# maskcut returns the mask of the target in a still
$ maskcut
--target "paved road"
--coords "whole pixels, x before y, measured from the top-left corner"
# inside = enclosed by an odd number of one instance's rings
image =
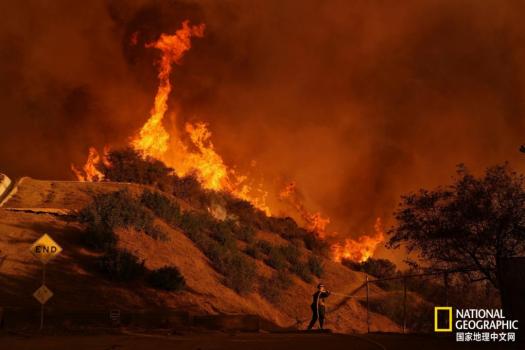
[[[518,347],[507,344],[457,344],[449,338],[439,338],[431,336],[374,335],[364,336],[333,334],[265,334],[259,333],[231,335],[218,333],[196,334],[177,336],[136,334],[128,335],[44,336],[23,337],[19,336],[0,336],[0,349],[33,350],[149,350],[173,349],[182,350],[210,350],[221,349],[236,350],[240,349],[259,350],[265,349],[278,350],[290,350],[294,349],[311,350],[391,350],[395,349],[414,350],[496,349],[518,349]]]

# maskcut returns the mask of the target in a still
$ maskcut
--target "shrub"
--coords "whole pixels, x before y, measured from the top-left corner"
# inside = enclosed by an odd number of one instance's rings
[[[291,266],[291,271],[294,273],[304,281],[308,283],[312,282],[313,278],[310,270],[307,264],[300,262],[297,263]]]
[[[268,279],[265,278],[261,280],[260,285],[260,291],[262,296],[268,300],[275,303],[279,302],[283,291],[287,289],[291,286],[292,282],[289,273],[284,270],[279,270],[274,274],[272,278]]]
[[[343,258],[341,261],[341,264],[347,267],[352,270],[357,271],[362,271],[362,267],[361,263],[347,258]]]
[[[198,232],[202,231],[202,224],[194,213],[188,211],[183,213],[181,216],[180,227],[193,241],[196,241],[192,236]]]
[[[106,249],[113,247],[116,242],[116,237],[112,229],[119,227],[131,227],[137,230],[154,233],[153,221],[154,219],[152,214],[143,208],[140,202],[131,196],[127,189],[115,192],[97,195],[93,198],[93,202],[81,210],[78,217],[79,221],[87,225],[87,234],[85,237],[85,243],[92,247]]]
[[[240,222],[247,226],[256,228],[260,229],[264,227],[267,219],[265,214],[260,210],[254,207],[250,202],[234,197],[230,195],[225,195],[224,198],[226,201],[226,209],[228,212],[237,216]]]
[[[222,273],[224,273],[226,285],[233,289],[239,293],[246,293],[252,290],[254,281],[256,276],[256,267],[253,261],[237,253],[233,253],[226,260]]]
[[[98,195],[93,198],[93,202],[80,212],[81,220],[88,223],[104,224],[111,228],[124,227],[132,227],[138,230],[145,230],[151,227],[153,220],[153,216],[145,210],[137,200],[126,190],[122,190],[114,192]]]
[[[98,264],[101,271],[103,273],[112,280],[121,281],[130,281],[142,277],[145,271],[144,265],[144,261],[140,262],[138,258],[128,251],[116,249],[109,249],[103,256],[99,258]]]
[[[342,264],[353,270],[358,271],[364,272],[379,279],[384,278],[394,277],[400,275],[400,273],[392,262],[386,259],[380,259],[370,258],[364,262],[356,262],[349,259],[343,259]],[[396,290],[402,288],[403,284],[402,280],[387,280],[385,281],[381,281],[375,282],[379,287],[386,290]]]
[[[286,258],[279,247],[272,247],[270,251],[266,260],[266,264],[278,270],[285,268],[287,264]]]
[[[252,243],[246,247],[246,254],[247,254],[255,259],[261,259],[263,255],[260,248],[257,244]]]
[[[260,252],[266,255],[268,255],[271,251],[273,248],[273,247],[268,241],[262,240],[260,240],[255,243],[256,247],[260,250]]]
[[[342,264],[354,270],[364,272],[375,277],[380,278],[385,278],[397,276],[398,272],[395,264],[390,261],[386,259],[380,259],[370,258],[363,262],[356,262],[349,259],[343,259]]]
[[[205,190],[203,189],[196,176],[192,174],[179,178],[173,179],[172,185],[173,189],[172,192],[174,196],[184,199],[194,206],[200,209],[203,209],[207,207],[209,203],[209,199],[207,194]]]
[[[228,221],[216,221],[212,228],[212,237],[218,242],[222,245],[227,247],[232,248],[236,247],[236,243],[234,233],[235,223],[227,220]]]
[[[117,237],[114,232],[113,229],[105,225],[99,224],[93,225],[88,225],[86,232],[82,237],[82,242],[89,247],[100,250],[105,250],[110,249],[115,247],[117,242]]]
[[[163,241],[167,241],[169,240],[169,236],[164,232],[160,226],[153,226],[152,228],[148,229],[145,233],[149,236],[156,240]]]
[[[361,263],[362,267],[362,271],[366,272],[369,274],[379,278],[386,278],[395,276],[397,274],[397,270],[396,265],[389,260],[385,259],[380,259],[370,258]]]
[[[153,211],[157,216],[161,218],[167,223],[173,226],[177,224],[180,220],[181,214],[179,205],[175,202],[171,200],[166,196],[160,193],[151,191],[146,189],[142,194],[140,199],[141,203]]]
[[[193,212],[185,212],[181,218],[181,226],[186,233],[210,260],[217,271],[224,275],[224,284],[239,293],[249,292],[252,288],[256,272],[255,263],[239,252],[234,235],[232,231],[235,227],[235,223],[231,221],[226,221],[222,222],[216,220],[208,214]]]
[[[315,256],[310,256],[308,260],[308,266],[311,273],[320,278],[323,274],[324,273],[324,269],[320,258]]]
[[[255,237],[255,230],[253,227],[245,225],[241,225],[235,228],[235,234],[237,238],[238,239],[244,241],[248,243],[252,243],[254,241]]]
[[[268,229],[273,232],[280,234],[284,238],[288,240],[301,237],[305,235],[307,231],[299,227],[295,221],[295,220],[289,217],[271,217],[267,219]]]
[[[228,263],[229,255],[230,251],[227,247],[222,245],[216,241],[208,238],[206,238],[199,247],[203,252],[210,260],[214,266],[218,271],[222,273],[226,270],[226,266]]]
[[[186,211],[181,216],[180,227],[191,239],[195,241],[191,236],[196,236],[200,233],[210,231],[215,223],[215,219],[207,213],[196,212],[192,212]]]
[[[104,175],[106,179],[118,182],[128,182],[153,185],[164,191],[169,190],[174,177],[173,169],[168,167],[162,162],[156,159],[149,157],[144,157],[138,152],[131,148],[125,148],[110,151],[107,156],[110,166],[106,166],[103,162],[99,165],[99,169]]]
[[[290,264],[294,264],[298,262],[300,254],[299,250],[296,246],[292,244],[287,244],[289,245],[282,246],[279,248],[285,258]]]
[[[166,266],[161,268],[154,270],[149,273],[148,280],[152,287],[163,290],[170,291],[179,291],[183,290],[186,284],[184,278],[178,269],[174,266]]]
[[[328,256],[329,252],[329,246],[328,242],[325,241],[318,238],[315,233],[311,232],[310,232],[303,236],[303,240],[307,249],[320,255],[327,256]]]
[[[291,244],[295,245],[298,248],[305,248],[305,245],[303,239],[299,238],[295,238],[291,240]]]

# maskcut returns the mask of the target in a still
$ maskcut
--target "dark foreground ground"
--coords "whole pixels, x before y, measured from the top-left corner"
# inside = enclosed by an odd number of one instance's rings
[[[130,332],[123,334],[73,335],[38,335],[6,334],[0,335],[0,350],[26,350],[30,349],[47,350],[149,350],[174,349],[181,350],[246,349],[255,350],[260,349],[285,350],[296,349],[307,350],[311,349],[324,350],[338,349],[353,350],[385,350],[395,349],[414,350],[497,349],[520,349],[518,344],[486,344],[474,343],[466,344],[456,343],[452,338],[430,336],[387,334],[355,335],[331,334],[310,334],[294,333],[280,334],[258,333],[239,333],[235,334],[213,333],[187,334],[182,335],[150,334],[135,332]]]

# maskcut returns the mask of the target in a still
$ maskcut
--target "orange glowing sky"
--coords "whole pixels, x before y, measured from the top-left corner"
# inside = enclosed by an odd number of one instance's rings
[[[460,161],[476,171],[508,159],[517,170],[525,171],[525,161],[517,149],[525,140],[524,96],[525,69],[524,28],[521,18],[525,5],[519,2],[435,0],[407,0],[401,4],[372,1],[234,1],[94,1],[71,4],[64,0],[50,3],[2,3],[0,11],[13,14],[0,23],[0,72],[4,82],[0,99],[4,110],[0,121],[7,131],[0,139],[0,170],[14,177],[24,175],[45,178],[71,178],[69,163],[82,164],[90,146],[125,146],[147,121],[158,87],[157,50],[144,46],[158,39],[161,33],[174,33],[185,19],[206,25],[206,35],[197,41],[170,75],[173,84],[163,124],[168,131],[179,130],[182,141],[187,144],[186,126],[205,121],[211,133],[214,149],[231,169],[250,178],[275,193],[294,181],[302,201],[311,212],[319,211],[330,218],[332,230],[351,237],[373,233],[376,217],[383,217],[385,227],[391,224],[391,214],[402,193],[447,182]]]

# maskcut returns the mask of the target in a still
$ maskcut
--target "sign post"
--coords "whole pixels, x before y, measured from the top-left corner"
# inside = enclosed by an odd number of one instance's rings
[[[40,330],[43,330],[44,320],[44,304],[53,296],[53,292],[45,285],[46,277],[46,267],[47,263],[57,256],[62,250],[62,249],[49,235],[45,234],[34,242],[30,249],[31,253],[40,260],[43,266],[42,273],[42,286],[34,292],[33,295],[41,305],[40,322]]]

